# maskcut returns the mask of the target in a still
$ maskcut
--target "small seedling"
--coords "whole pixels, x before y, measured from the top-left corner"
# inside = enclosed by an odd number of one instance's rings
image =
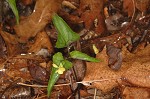
[[[56,44],[56,48],[62,48],[67,47],[72,43],[80,39],[80,38],[79,34],[76,33],[72,31],[72,30],[63,19],[56,14],[55,13],[52,19],[53,23],[55,27],[58,32],[58,36]],[[57,53],[53,55],[52,61],[53,61],[51,74],[50,77],[48,84],[47,90],[48,94],[47,92],[48,97],[50,96],[52,89],[54,85],[59,78],[60,75],[64,73],[64,72],[72,67],[72,62],[69,61],[64,58],[62,53],[61,52],[57,52]],[[76,59],[78,59],[88,61],[95,62],[99,62],[99,59],[98,59],[91,57],[88,55],[79,51],[75,51],[77,50],[70,52],[69,53],[69,58]]]

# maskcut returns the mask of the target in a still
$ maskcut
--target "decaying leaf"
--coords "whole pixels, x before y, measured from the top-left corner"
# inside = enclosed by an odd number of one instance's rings
[[[94,26],[94,21],[95,19],[95,24],[96,28],[95,29],[96,33],[101,34],[103,33],[106,28],[104,24],[104,22],[105,24],[104,19],[102,11],[103,12],[104,1],[87,0],[81,0],[80,3],[80,10],[84,12],[81,14],[81,19],[79,19],[85,23],[85,28],[88,30],[92,29]]]
[[[31,43],[29,43],[27,46],[29,47],[28,53],[33,53],[37,54],[42,48],[47,49],[50,55],[53,51],[53,47],[49,38],[47,34],[45,34],[47,33],[43,31],[38,33],[37,33],[34,43],[29,44]]]
[[[132,54],[125,52],[122,54],[124,55],[123,62],[123,66],[127,66],[130,68],[121,76],[126,79],[126,81],[132,84],[137,86],[146,87],[150,88],[150,53],[149,49],[150,51],[150,46],[147,46],[146,48],[142,50],[137,52],[136,54]]]
[[[31,97],[31,92],[32,94],[31,89],[32,88],[23,86],[19,86],[15,85],[17,86],[12,86],[6,89],[4,93],[3,92],[1,99],[2,97],[6,99],[10,99],[13,98],[11,99],[15,98],[13,99],[17,98],[26,99],[30,99]]]
[[[126,87],[123,91],[123,97],[126,99],[149,99],[150,97],[150,89],[145,88],[131,87]]]
[[[55,99],[56,97],[60,99],[66,99],[72,95],[72,93],[70,87],[71,86],[62,86],[58,87],[54,87],[54,90],[57,90],[54,92],[52,92],[51,97],[51,99]],[[71,99],[72,99],[72,98],[71,97]]]
[[[3,39],[1,35],[0,37],[0,58],[6,58],[6,47]]]
[[[41,67],[38,62],[39,61],[32,62],[31,60],[28,65],[28,69],[30,73],[31,77],[32,75],[33,80],[34,80],[39,83],[44,84],[46,84],[48,81],[49,77],[49,73],[46,69],[46,68]]]
[[[0,32],[0,33],[6,44],[7,52],[8,52],[8,56],[11,56],[18,53],[19,51],[20,53],[20,50],[19,43],[18,43],[16,38],[15,35],[13,35],[3,31]]]
[[[91,63],[87,62],[87,71],[86,75],[84,79],[84,81],[88,81],[93,82],[91,87],[95,87],[104,91],[107,91],[111,89],[119,84],[123,84],[124,81],[136,86],[138,86],[150,88],[150,71],[150,64],[149,60],[150,58],[150,54],[149,49],[150,51],[150,46],[147,46],[146,48],[142,50],[138,53],[134,54],[129,53],[128,51],[123,48],[122,50],[123,56],[123,61],[121,69],[119,71],[115,71],[111,70],[108,66],[108,57],[106,54],[105,48],[99,55],[98,53],[97,58],[99,58],[103,59],[103,61],[99,63]],[[120,80],[123,79],[122,81]]]
[[[34,37],[37,33],[41,31],[51,19],[52,17],[52,15],[55,11],[56,13],[59,8],[60,8],[62,0],[37,0],[36,3],[35,8],[32,14],[33,15],[31,15],[25,19],[20,21],[20,24],[15,26],[15,30],[20,42],[27,42],[27,41],[30,37]]]
[[[25,5],[29,5],[35,0],[21,0],[21,2]]]
[[[77,77],[77,81],[82,81],[85,75],[86,70],[86,66],[85,61],[79,60],[74,60],[73,63],[73,67],[75,71]]]
[[[98,63],[87,62],[87,69],[85,77],[83,81],[91,81],[91,82],[97,80],[103,80],[99,82],[93,82],[92,85],[92,86],[102,90],[105,92],[106,92],[112,89],[112,88],[117,86],[117,80],[118,80],[122,77],[120,76],[122,72],[121,71],[115,72],[108,67],[108,57],[106,53],[106,49],[102,49],[104,50],[99,54],[97,54],[97,58],[99,58],[102,60],[100,61],[102,62]]]
[[[136,8],[140,10],[140,11],[145,13],[146,12],[148,7],[150,3],[150,0],[135,0],[136,2]]]
[[[111,45],[107,45],[107,53],[109,57],[108,64],[109,67],[114,70],[119,70],[121,68],[122,62],[122,58],[121,49],[115,47]]]
[[[136,6],[132,3],[136,0],[123,0],[123,5],[124,11],[128,13],[128,16],[131,17],[133,15],[135,7],[134,9],[134,6]]]

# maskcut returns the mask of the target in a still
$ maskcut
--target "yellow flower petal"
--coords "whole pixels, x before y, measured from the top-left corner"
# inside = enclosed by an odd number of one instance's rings
[[[64,74],[62,73],[66,70],[65,69],[64,67],[59,67],[59,68],[56,72],[56,73],[60,74]]]
[[[53,62],[52,66],[56,68],[60,68],[55,64]]]

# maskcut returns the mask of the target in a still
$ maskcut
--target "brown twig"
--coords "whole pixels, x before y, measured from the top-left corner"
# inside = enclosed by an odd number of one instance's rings
[[[85,81],[77,82],[75,83],[82,84],[86,84],[84,85],[89,84],[96,82],[100,82],[114,80],[120,79],[122,78],[117,78],[115,79],[107,79],[97,80],[93,80]],[[31,87],[36,87],[40,88],[38,87],[43,88],[47,88],[47,86],[45,85],[34,85],[36,84],[32,85],[23,83],[16,83],[19,85]],[[54,85],[54,87],[67,86],[72,84],[70,83],[64,83],[66,84],[62,84]]]
[[[96,99],[97,91],[96,87],[95,89],[94,95],[94,99]]]
[[[136,1],[132,0],[133,6],[133,12],[132,17],[130,23],[131,25],[134,19],[135,15],[135,13],[136,9],[134,8],[136,8],[135,3],[135,2]]]

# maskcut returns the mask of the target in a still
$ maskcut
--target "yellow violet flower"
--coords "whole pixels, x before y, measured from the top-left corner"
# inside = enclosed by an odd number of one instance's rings
[[[99,53],[99,49],[94,45],[96,44],[93,44],[93,49],[95,54],[98,54]]]
[[[56,72],[56,73],[60,74],[64,74],[62,73],[66,70],[65,69],[64,67],[59,67],[59,68]]]
[[[55,71],[57,72],[55,73],[62,74],[64,74],[62,73],[66,70],[65,69],[62,64],[61,62],[59,66],[57,66],[57,65],[53,63],[52,65],[54,65],[52,66],[59,69]]]

